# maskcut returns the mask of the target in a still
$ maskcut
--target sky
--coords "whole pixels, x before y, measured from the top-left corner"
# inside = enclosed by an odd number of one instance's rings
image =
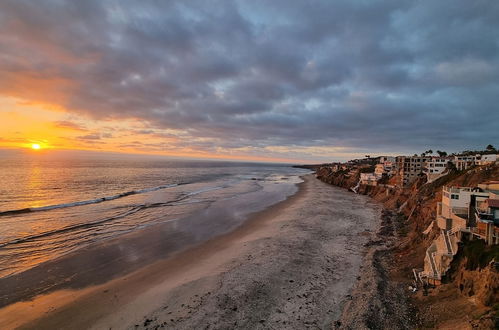
[[[186,157],[301,162],[327,162],[383,154],[391,155],[420,153],[428,149],[452,151],[483,148],[489,144],[499,145],[499,0],[384,1],[350,0],[306,1],[279,0],[265,1],[211,1],[1,0],[0,5],[0,148],[29,148],[33,142],[52,150],[69,149],[164,155]]]

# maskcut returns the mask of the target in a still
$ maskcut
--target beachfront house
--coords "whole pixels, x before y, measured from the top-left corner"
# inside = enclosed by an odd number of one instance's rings
[[[423,271],[419,272],[419,276],[434,284],[440,284],[441,278],[448,270],[451,262],[458,249],[458,243],[464,239],[482,239],[488,244],[499,244],[499,181],[492,181],[481,184],[474,188],[468,187],[444,187],[442,191],[442,200],[437,205],[437,226],[440,230],[440,235],[432,243],[426,252]]]
[[[472,156],[468,155],[467,156],[463,155],[457,155],[459,156],[455,156],[453,162],[458,170],[462,171],[467,169],[477,164],[477,158],[480,158],[480,155],[476,155]]]
[[[378,163],[380,164],[376,164],[374,174],[376,177],[381,178],[383,174],[385,174],[386,173],[384,164],[382,163]]]
[[[490,245],[495,244],[499,244],[499,181],[490,181],[478,185],[478,188],[488,193],[488,198],[486,199],[481,198],[474,203],[474,212],[473,216],[475,217],[476,227],[472,228],[472,234],[476,237],[485,240]]]
[[[375,186],[377,185],[378,178],[379,179],[375,173],[360,173],[360,184],[364,185],[368,185]]]
[[[477,165],[482,165],[480,166],[493,164],[499,161],[499,155],[497,154],[487,154],[485,155],[480,155],[480,156],[476,161]]]

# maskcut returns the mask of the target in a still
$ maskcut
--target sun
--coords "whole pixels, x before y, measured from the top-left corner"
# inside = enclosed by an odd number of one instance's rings
[[[36,143],[33,143],[31,146],[31,147],[33,150],[37,150],[41,149],[41,145]]]

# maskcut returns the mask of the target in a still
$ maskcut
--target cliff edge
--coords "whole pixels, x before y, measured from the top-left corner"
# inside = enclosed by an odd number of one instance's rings
[[[317,178],[327,183],[368,195],[383,204],[385,208],[384,217],[389,216],[392,223],[393,233],[389,239],[381,237],[384,248],[373,253],[372,262],[378,269],[378,277],[385,273],[389,280],[381,292],[391,288],[391,296],[384,299],[388,301],[393,300],[403,304],[405,295],[408,306],[400,317],[412,322],[399,323],[399,327],[409,328],[492,329],[499,327],[499,245],[487,246],[482,240],[465,241],[459,244],[458,252],[452,261],[449,270],[442,279],[442,285],[414,292],[409,289],[415,280],[413,270],[422,267],[427,249],[441,232],[435,223],[437,204],[442,200],[442,186],[475,186],[481,182],[499,179],[499,165],[478,166],[462,171],[454,171],[428,184],[425,177],[418,178],[410,185],[403,188],[396,185],[397,177],[392,178],[374,186],[360,184],[360,175],[363,169],[333,171],[328,167],[321,167],[316,170]],[[368,309],[387,309],[378,303],[363,308]],[[372,327],[367,324],[367,328],[385,328],[382,319]],[[366,284],[358,283],[366,289]]]

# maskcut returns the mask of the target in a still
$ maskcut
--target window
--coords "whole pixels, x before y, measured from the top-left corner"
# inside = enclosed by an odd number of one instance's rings
[[[452,194],[451,196],[451,200],[452,199],[458,200],[459,199],[459,195],[455,194]]]

